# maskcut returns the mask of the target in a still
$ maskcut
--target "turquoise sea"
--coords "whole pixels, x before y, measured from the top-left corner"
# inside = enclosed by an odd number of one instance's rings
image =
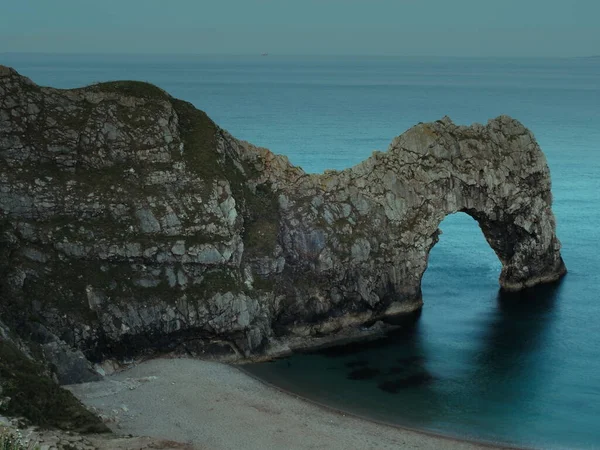
[[[533,131],[548,159],[553,179],[554,206],[565,262],[570,272],[562,283],[509,298],[499,296],[497,280],[501,266],[474,221],[463,213],[448,217],[441,225],[444,235],[432,251],[423,286],[425,307],[415,326],[376,342],[305,354],[248,368],[258,377],[313,400],[366,417],[455,436],[540,448],[600,448],[600,65],[600,58],[562,59],[481,59],[330,57],[109,56],[0,54],[0,64],[11,65],[37,83],[65,88],[114,79],[136,79],[152,82],[202,109],[235,136],[282,153],[309,172],[346,168],[369,156],[374,149],[385,150],[392,138],[418,122],[431,121],[448,114],[456,123],[484,122],[503,113],[517,118]]]

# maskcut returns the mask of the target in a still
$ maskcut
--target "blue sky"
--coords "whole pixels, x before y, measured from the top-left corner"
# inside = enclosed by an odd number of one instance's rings
[[[212,54],[253,54],[268,52],[273,54],[336,55],[477,56],[583,56],[600,54],[600,0],[267,0],[65,0],[4,0],[0,13],[0,52],[151,53]]]

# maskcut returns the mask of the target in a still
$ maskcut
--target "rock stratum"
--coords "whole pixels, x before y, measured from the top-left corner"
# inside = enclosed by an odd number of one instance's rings
[[[509,292],[556,280],[566,272],[555,231],[549,168],[533,134],[517,121],[503,115],[483,125],[457,126],[448,118],[415,126],[393,140],[386,152],[375,152],[368,160],[346,170],[307,174],[284,157],[234,138],[189,103],[174,98],[155,86],[139,82],[108,82],[68,91],[39,86],[9,68],[0,67],[0,226],[1,318],[13,334],[34,344],[40,356],[50,363],[61,383],[94,379],[87,363],[171,350],[239,359],[305,345],[343,329],[422,308],[421,281],[430,251],[438,239],[440,223],[449,213],[464,212],[475,218],[502,264],[500,286]]]

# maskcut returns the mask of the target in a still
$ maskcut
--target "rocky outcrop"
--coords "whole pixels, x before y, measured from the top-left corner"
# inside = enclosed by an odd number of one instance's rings
[[[46,367],[34,359],[42,357],[29,352],[18,339],[12,338],[6,334],[2,335],[0,329],[0,414],[17,417],[32,425],[48,428],[57,427],[70,431],[103,433],[109,431],[105,424],[94,414],[86,409],[71,393],[59,387],[51,378]]]
[[[551,207],[550,176],[546,161],[532,134],[517,121],[503,115],[485,125],[457,126],[448,118],[414,127],[392,141],[387,152],[377,152],[361,164],[348,169],[310,176],[278,155],[233,138],[192,105],[173,98],[155,86],[137,82],[108,82],[70,91],[40,87],[4,66],[0,71],[0,269],[2,273],[2,318],[22,335],[35,338],[41,328],[48,354],[73,359],[67,351],[80,351],[94,363],[109,357],[123,358],[149,350],[185,350],[193,354],[230,355],[237,358],[307,343],[350,326],[421,308],[421,283],[429,252],[438,239],[438,226],[445,216],[462,210],[476,219],[503,265],[499,283],[505,290],[517,290],[557,279],[565,273]]]
[[[191,445],[156,438],[127,436],[116,436],[111,433],[97,434],[81,434],[77,432],[52,429],[46,429],[35,427],[24,427],[19,425],[18,420],[6,418],[0,415],[0,444],[10,440],[12,444],[2,448],[19,449],[62,450],[129,450],[133,449],[140,450],[195,450]]]

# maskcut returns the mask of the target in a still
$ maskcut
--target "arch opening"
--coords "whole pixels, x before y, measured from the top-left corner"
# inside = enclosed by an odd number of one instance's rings
[[[430,251],[439,245],[440,235],[446,234],[439,227],[443,224],[463,223],[458,227],[450,227],[464,240],[467,234],[483,234],[485,245],[495,256],[499,264],[499,280],[500,288],[505,291],[516,291],[533,286],[558,280],[566,271],[560,252],[560,245],[554,233],[554,217],[545,210],[532,215],[531,207],[513,214],[507,213],[510,208],[499,211],[473,207],[466,207],[450,212],[442,217],[433,236],[432,242],[426,253],[426,262],[421,280],[429,264]],[[475,222],[468,225],[470,219]],[[454,246],[461,247],[455,241]],[[477,245],[483,246],[483,242]],[[475,225],[479,230],[475,230]]]
[[[424,299],[459,294],[465,284],[472,285],[479,285],[482,290],[497,292],[497,281],[502,269],[502,262],[486,238],[478,222],[472,215],[465,211],[460,211],[448,215],[440,222],[437,242],[432,247],[427,258],[427,266],[420,281]]]

